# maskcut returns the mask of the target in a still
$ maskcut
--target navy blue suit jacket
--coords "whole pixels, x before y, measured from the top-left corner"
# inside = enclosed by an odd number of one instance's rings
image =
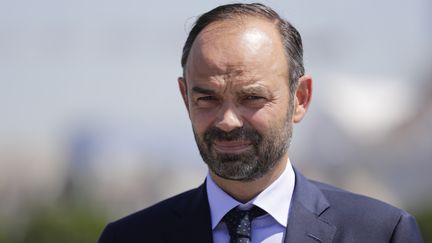
[[[372,243],[388,242],[401,243],[418,243],[422,241],[415,219],[406,212],[377,200],[351,193],[322,183],[310,181],[296,171],[296,183],[292,200],[287,230],[285,237],[285,242],[292,243],[331,243],[347,242]],[[173,197],[107,225],[99,239],[99,243],[136,243],[149,242],[153,243],[166,242],[205,243],[212,242],[212,234],[209,208],[205,183],[199,187]]]

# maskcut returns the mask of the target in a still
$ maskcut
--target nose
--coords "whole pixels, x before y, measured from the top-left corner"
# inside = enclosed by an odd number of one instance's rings
[[[218,118],[216,122],[216,127],[226,132],[229,132],[235,129],[243,126],[243,122],[238,110],[237,110],[235,106],[231,105],[225,105],[220,111]]]

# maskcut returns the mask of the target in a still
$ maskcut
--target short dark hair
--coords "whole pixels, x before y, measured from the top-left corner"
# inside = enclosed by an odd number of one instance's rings
[[[244,4],[242,3],[235,3],[233,4],[221,5],[201,15],[196,21],[188,36],[183,48],[181,63],[183,69],[183,73],[185,73],[186,63],[193,43],[201,31],[211,23],[227,19],[231,19],[244,16],[250,16],[263,18],[274,23],[279,30],[286,53],[288,61],[288,66],[290,77],[289,85],[291,93],[295,93],[299,78],[304,75],[303,56],[303,50],[301,36],[294,26],[293,26],[286,20],[280,17],[274,10],[269,7],[259,3]]]

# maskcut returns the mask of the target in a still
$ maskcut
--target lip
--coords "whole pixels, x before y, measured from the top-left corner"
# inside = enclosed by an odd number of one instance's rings
[[[249,141],[239,140],[235,140],[233,141],[216,141],[213,143],[214,147],[218,152],[227,153],[241,153],[251,148],[251,144]]]

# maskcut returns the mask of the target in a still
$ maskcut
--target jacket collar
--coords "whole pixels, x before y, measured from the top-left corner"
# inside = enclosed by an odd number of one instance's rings
[[[319,189],[296,170],[295,169],[296,179],[296,183],[291,204],[290,213],[288,221],[288,225],[286,235],[285,242],[289,243],[302,242],[306,243],[311,242],[315,243],[320,242],[324,243],[331,242],[336,231],[336,227],[325,220],[322,215],[330,206],[328,201]]]

